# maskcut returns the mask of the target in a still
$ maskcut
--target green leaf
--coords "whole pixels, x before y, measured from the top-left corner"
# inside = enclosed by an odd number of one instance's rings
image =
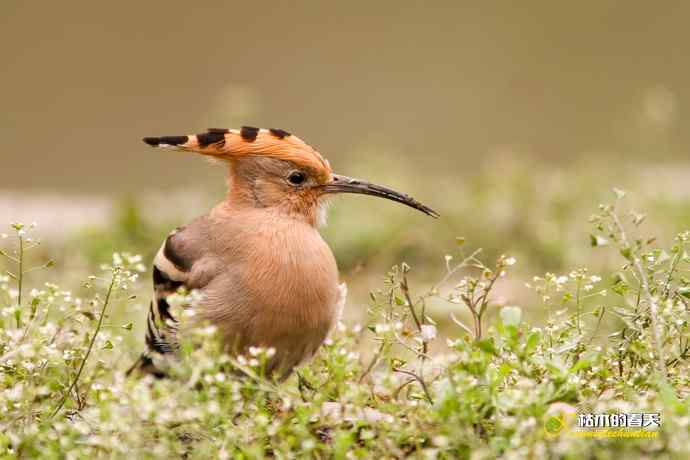
[[[480,350],[493,355],[498,356],[498,352],[496,348],[495,347],[494,342],[492,338],[488,339],[483,339],[475,343]]]
[[[548,361],[544,363],[544,365],[549,372],[556,378],[562,378],[563,376],[563,370],[556,362],[550,361]]]
[[[133,327],[133,323],[131,322],[130,322],[126,324],[121,326],[121,328],[126,330],[131,331]]]
[[[499,368],[499,371],[500,375],[504,377],[508,375],[512,372],[513,368],[513,367],[509,365],[510,364],[503,362]]]
[[[678,294],[679,294],[684,297],[690,299],[690,286],[682,286],[677,289]]]
[[[672,386],[664,379],[657,377],[659,379],[660,393],[661,398],[665,406],[670,407],[680,416],[684,411],[684,406],[683,402],[679,399],[673,386]]]
[[[632,251],[630,247],[625,247],[620,250],[620,254],[625,258],[628,260],[632,260]]]
[[[595,352],[588,352],[570,367],[569,372],[574,373],[578,372],[578,371],[590,368],[596,361],[599,356],[599,354]]]
[[[597,235],[591,234],[590,235],[590,243],[592,247],[598,247],[608,245],[608,241],[607,239]]]
[[[534,331],[528,336],[525,347],[525,353],[528,354],[532,353],[537,347],[539,343],[541,338],[541,334],[537,331]]]
[[[113,349],[113,345],[111,341],[109,340],[108,339],[102,348],[102,349],[107,350]]]
[[[462,246],[466,241],[465,237],[456,237],[455,241],[458,246]]]
[[[592,360],[584,358],[585,359],[580,359],[568,370],[572,373],[575,373],[581,370],[591,367],[592,363]]]
[[[624,272],[620,272],[615,273],[613,277],[612,276],[614,284],[629,284],[626,276]]]
[[[615,188],[612,189],[617,198],[620,199],[624,198],[626,196],[626,192],[624,190],[613,187]]]

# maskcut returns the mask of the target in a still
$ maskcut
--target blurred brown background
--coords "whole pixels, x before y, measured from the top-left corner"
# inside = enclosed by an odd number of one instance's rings
[[[649,213],[643,232],[667,244],[690,223],[690,58],[690,2],[553,1],[509,2],[179,2],[25,2],[6,0],[0,4],[0,53],[4,57],[0,83],[0,227],[13,220],[38,221],[45,254],[58,261],[58,277],[82,279],[116,250],[143,254],[147,265],[169,230],[204,212],[224,194],[224,172],[193,155],[149,148],[141,142],[142,136],[195,133],[210,127],[256,126],[282,128],[295,133],[319,149],[338,172],[366,178],[410,193],[442,213],[439,221],[383,200],[351,196],[338,199],[323,235],[335,251],[343,279],[350,285],[348,316],[363,320],[370,290],[379,289],[387,269],[403,261],[412,264],[415,293],[444,276],[444,255],[483,248],[482,258],[489,264],[501,253],[517,257],[516,273],[499,284],[500,302],[532,306],[536,298],[523,285],[535,275],[586,266],[603,275],[617,269],[617,252],[590,249],[588,218],[600,203],[612,200],[611,187],[631,190],[629,207]],[[430,305],[440,321],[457,305]],[[456,248],[457,236],[466,237],[466,246]],[[540,316],[538,307],[527,314]]]
[[[468,173],[483,159],[505,151],[516,158],[568,159],[585,155],[634,156],[661,158],[686,158],[690,136],[687,119],[690,73],[688,54],[690,2],[645,2],[597,1],[575,2],[307,2],[22,2],[9,0],[0,5],[0,51],[2,55],[0,132],[1,188],[112,194],[212,182],[223,174],[195,158],[147,149],[139,140],[143,135],[182,134],[212,127],[247,125],[284,128],[296,133],[320,149],[342,173],[353,172],[350,163],[383,151],[427,169]]]

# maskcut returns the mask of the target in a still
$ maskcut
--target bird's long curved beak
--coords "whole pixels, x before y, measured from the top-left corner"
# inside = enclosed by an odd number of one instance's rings
[[[331,182],[325,185],[320,186],[322,193],[349,193],[370,195],[391,200],[414,208],[432,217],[437,218],[440,216],[437,212],[408,195],[396,191],[389,188],[346,176],[333,174]]]

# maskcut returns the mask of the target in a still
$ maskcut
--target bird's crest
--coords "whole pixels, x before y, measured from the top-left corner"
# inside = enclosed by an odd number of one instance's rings
[[[152,137],[144,137],[143,142],[155,147],[163,147],[196,152],[218,158],[230,160],[237,159],[247,156],[265,156],[293,162],[298,165],[312,169],[325,179],[330,175],[332,171],[328,162],[313,148],[295,135],[280,129],[262,129],[246,126],[239,129],[209,129],[206,133],[191,135]]]

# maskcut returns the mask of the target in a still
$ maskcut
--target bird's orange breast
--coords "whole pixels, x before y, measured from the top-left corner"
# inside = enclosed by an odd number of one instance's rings
[[[338,269],[332,252],[315,228],[303,222],[263,210],[249,210],[233,217],[232,221],[240,224],[226,226],[223,247],[233,247],[231,251],[226,250],[229,279],[222,283],[223,291],[210,293],[214,302],[208,319],[217,324],[226,341],[239,352],[252,345],[276,348],[276,367],[290,369],[312,355],[321,344],[334,324],[339,300]]]

